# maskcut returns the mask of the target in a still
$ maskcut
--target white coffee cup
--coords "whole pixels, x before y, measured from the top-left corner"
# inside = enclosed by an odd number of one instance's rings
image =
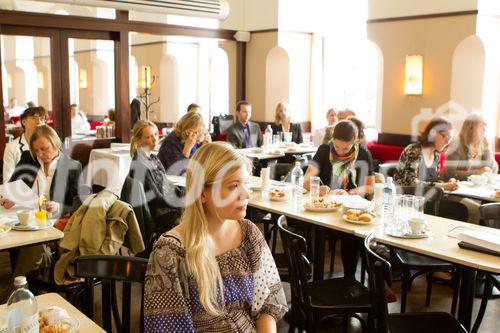
[[[34,211],[32,210],[25,209],[17,211],[17,215],[20,225],[25,226],[31,224],[32,221],[34,221]]]
[[[472,175],[468,177],[468,180],[472,182],[474,186],[480,186],[485,185],[488,179],[486,176],[482,175]]]
[[[412,218],[408,220],[408,223],[411,229],[413,235],[414,234],[422,234],[424,231],[426,224],[424,220],[419,218]]]

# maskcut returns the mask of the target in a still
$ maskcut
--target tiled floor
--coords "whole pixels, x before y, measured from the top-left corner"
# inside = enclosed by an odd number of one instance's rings
[[[434,285],[430,307],[426,308],[424,303],[426,287],[425,279],[422,277],[416,279],[408,298],[407,311],[449,311],[451,304],[451,289],[446,286],[438,284]],[[500,332],[500,322],[497,317],[500,315],[500,299],[495,299],[488,302],[488,307],[479,332],[484,333],[495,333]],[[12,277],[10,271],[10,264],[8,252],[0,252],[0,296],[3,303],[6,302],[12,287]],[[356,333],[361,332],[360,326],[355,320],[351,320],[351,333]],[[279,333],[288,332],[288,324],[283,319],[279,324]],[[390,312],[399,312],[400,306],[400,302],[390,304]],[[336,259],[335,272],[342,272],[341,260],[340,257]],[[395,282],[393,286],[393,291],[400,297],[400,282]],[[322,330],[321,332],[341,332],[341,327],[333,327]],[[100,306],[96,301],[96,322],[100,323]],[[473,319],[475,319],[480,300],[475,299]],[[284,283],[285,291],[288,296],[290,295],[288,284]],[[140,289],[135,287],[133,294],[139,297]],[[137,320],[133,320],[134,324],[138,325]],[[96,296],[96,300],[100,299]],[[326,260],[329,260],[328,255]]]

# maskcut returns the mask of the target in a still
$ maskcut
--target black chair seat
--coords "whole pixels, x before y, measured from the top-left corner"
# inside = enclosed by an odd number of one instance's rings
[[[392,333],[423,333],[421,332],[430,333],[466,333],[466,332],[462,325],[452,316],[448,313],[440,312],[427,312],[423,313],[390,314],[388,320],[389,331]]]
[[[311,298],[311,303],[313,307],[333,309],[337,308],[341,310],[345,310],[346,313],[350,313],[358,311],[365,312],[370,308],[371,304],[370,296],[368,288],[352,278],[333,278],[335,279],[321,280],[309,283]]]
[[[404,250],[394,249],[394,253],[398,259],[402,264],[407,265],[414,269],[431,270],[451,270],[454,266],[450,263],[437,259],[414,253],[405,251]]]

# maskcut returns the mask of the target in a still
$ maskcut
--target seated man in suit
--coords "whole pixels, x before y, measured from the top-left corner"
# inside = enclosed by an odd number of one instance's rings
[[[246,101],[240,101],[237,103],[235,115],[237,121],[227,129],[227,141],[237,148],[261,147],[263,138],[260,127],[257,123],[251,122],[249,120],[251,116],[251,104]]]

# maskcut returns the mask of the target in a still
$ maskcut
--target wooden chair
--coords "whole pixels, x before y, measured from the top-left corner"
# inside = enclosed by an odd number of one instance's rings
[[[377,246],[374,240],[373,233],[366,238],[364,243],[369,281],[370,292],[375,320],[375,332],[380,333],[417,333],[428,332],[467,333],[464,327],[452,316],[449,313],[441,312],[407,313],[389,314],[385,292],[386,286],[391,286],[392,280],[391,266],[389,262],[378,255],[374,250]]]
[[[500,290],[500,276],[488,273],[485,273],[485,282],[484,289],[479,310],[471,332],[474,333],[478,332],[481,323],[485,313],[488,301],[492,295],[493,287],[494,287]],[[480,224],[486,226],[494,228],[500,229],[500,203],[490,203],[488,204],[484,204],[479,207],[480,217]]]
[[[361,322],[364,333],[368,327],[358,313],[368,313],[370,318],[371,311],[370,296],[367,288],[356,280],[347,278],[339,278],[310,282],[312,272],[310,263],[306,255],[307,251],[306,240],[301,236],[292,232],[288,228],[285,216],[280,216],[277,222],[284,248],[288,266],[291,289],[292,302],[289,332],[294,332],[296,327],[307,332],[315,332],[317,327],[326,320],[338,316],[343,318],[345,332],[348,326],[348,318],[352,317],[356,318]]]
[[[397,263],[403,269],[402,284],[401,311],[403,314],[406,309],[407,295],[415,278],[425,273],[427,281],[427,290],[426,294],[425,305],[429,307],[432,291],[433,273],[438,271],[455,272],[455,266],[451,263],[406,251],[404,250],[396,249],[392,252]],[[412,194],[425,197],[426,201],[425,212],[436,216],[440,209],[441,201],[443,197],[443,192],[442,188],[417,186],[405,186],[400,189],[405,194]],[[458,294],[459,273],[452,274],[453,299],[451,311],[453,314],[456,310]]]
[[[148,260],[143,258],[122,256],[91,255],[89,256],[80,256],[75,259],[75,272],[76,276],[85,278],[86,292],[86,303],[84,309],[84,313],[92,319],[94,319],[94,280],[98,279],[102,281],[102,308],[103,328],[108,332],[112,332],[111,312],[113,313],[114,323],[118,332],[125,333],[130,333],[131,317],[131,313],[130,309],[132,304],[131,293],[132,282],[141,283],[140,317],[140,331],[143,332],[143,287]],[[122,281],[122,293],[121,316],[119,314],[116,293],[116,281]]]

